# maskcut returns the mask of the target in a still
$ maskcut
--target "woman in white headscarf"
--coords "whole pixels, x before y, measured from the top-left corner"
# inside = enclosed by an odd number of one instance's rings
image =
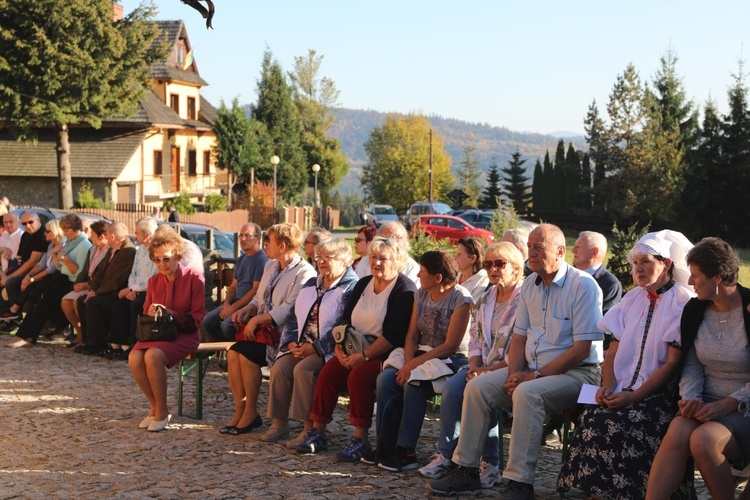
[[[587,406],[581,417],[572,440],[568,460],[564,463],[558,479],[558,491],[573,487],[583,490],[587,497],[618,499],[644,498],[651,464],[676,410],[676,394],[674,380],[680,358],[681,341],[680,320],[684,306],[694,294],[687,284],[689,276],[685,256],[692,245],[681,233],[665,230],[643,236],[630,252],[636,287],[625,295],[619,304],[610,309],[598,324],[602,330],[612,332],[613,339],[602,366],[602,385],[596,393],[596,405]]]

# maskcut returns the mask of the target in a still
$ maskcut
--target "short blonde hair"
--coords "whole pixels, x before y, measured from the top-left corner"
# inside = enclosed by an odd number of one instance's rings
[[[63,236],[63,231],[58,220],[54,219],[47,221],[45,229],[53,234],[56,240],[59,241]]]
[[[296,224],[286,223],[279,223],[270,227],[266,232],[270,235],[275,235],[277,243],[283,243],[286,245],[287,251],[298,251],[302,245],[304,240],[302,231]]]
[[[368,250],[368,259],[373,253],[385,250],[389,250],[391,254],[391,258],[398,272],[402,272],[406,268],[409,257],[407,253],[401,246],[396,238],[384,238],[381,236],[376,236],[369,245]]]
[[[487,256],[494,255],[509,262],[518,273],[519,278],[523,278],[524,262],[523,256],[516,246],[509,242],[497,242],[490,245],[486,250],[484,254],[484,259],[488,261]]]
[[[154,255],[154,250],[157,248],[163,248],[166,250],[171,250],[174,258],[175,257],[183,258],[185,251],[185,245],[181,237],[173,231],[160,231],[152,237],[148,245],[149,258],[153,259]]]
[[[346,239],[339,237],[330,237],[320,241],[315,247],[315,255],[334,255],[337,260],[341,260],[347,268],[353,262],[351,246]]]

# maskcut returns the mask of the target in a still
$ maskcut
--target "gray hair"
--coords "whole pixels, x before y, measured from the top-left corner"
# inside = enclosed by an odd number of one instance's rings
[[[315,254],[318,255],[326,254],[331,255],[335,255],[336,259],[340,260],[344,263],[345,267],[349,267],[353,262],[351,246],[346,239],[339,237],[331,237],[320,241],[315,247]]]
[[[402,248],[402,247],[395,238],[385,238],[381,236],[376,236],[368,247],[368,260],[373,253],[382,251],[388,249],[391,253],[392,260],[398,272],[402,272],[407,266],[409,256],[407,251]]]
[[[153,217],[147,216],[140,219],[136,222],[136,229],[148,234],[153,235],[157,229],[158,225],[157,221]]]
[[[253,222],[244,223],[241,229],[247,227],[251,227],[253,233],[256,237],[260,239],[262,236],[262,231],[261,226]]]
[[[123,240],[128,237],[128,228],[124,223],[120,222],[112,222],[108,227],[107,232],[114,235],[120,240]]]
[[[323,240],[331,237],[331,233],[324,228],[318,227],[314,227],[308,232],[308,236],[312,237],[316,244]]]
[[[521,228],[510,228],[505,231],[501,237],[501,241],[505,241],[514,245],[521,253],[525,261],[528,257],[528,242],[529,232]]]
[[[599,249],[602,255],[606,255],[608,245],[606,237],[602,234],[597,232],[591,231],[583,231],[579,233],[579,238],[584,238],[592,245]]]
[[[388,221],[383,223],[377,233],[378,236],[385,238],[394,238],[403,251],[408,255],[410,248],[410,244],[408,234],[405,227],[400,222],[394,221]]]

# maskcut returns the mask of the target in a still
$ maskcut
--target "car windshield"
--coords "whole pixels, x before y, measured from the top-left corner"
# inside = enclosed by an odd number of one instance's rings
[[[373,213],[377,215],[394,215],[396,214],[395,210],[391,207],[373,207]]]
[[[441,203],[434,203],[433,205],[434,213],[443,215],[446,214],[451,211],[451,207],[445,204]]]

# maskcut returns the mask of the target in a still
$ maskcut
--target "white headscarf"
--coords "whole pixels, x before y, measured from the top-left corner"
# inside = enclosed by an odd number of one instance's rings
[[[673,276],[676,281],[688,287],[688,281],[690,274],[686,260],[687,254],[693,245],[682,233],[670,230],[663,230],[656,232],[648,233],[641,238],[634,246],[630,253],[632,258],[632,256],[649,254],[671,259],[673,263]]]

